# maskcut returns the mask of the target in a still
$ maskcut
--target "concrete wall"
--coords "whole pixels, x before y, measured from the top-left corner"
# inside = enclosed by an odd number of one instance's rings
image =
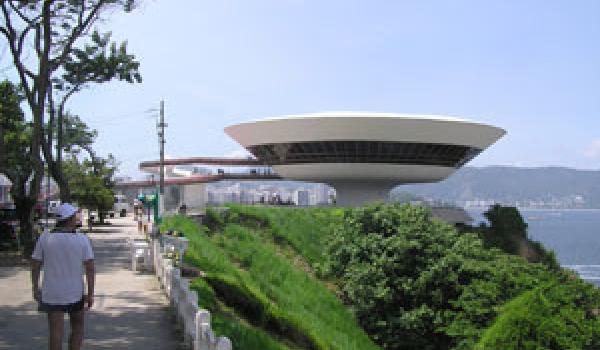
[[[389,193],[396,184],[391,182],[366,182],[338,182],[330,183],[336,191],[336,205],[351,207],[360,206],[371,202],[382,201],[387,202],[389,199]]]
[[[182,201],[181,199],[182,187],[177,185],[169,185],[165,187],[165,196],[164,200],[165,210],[170,211],[177,211],[180,206]]]
[[[207,197],[206,184],[192,184],[181,186],[180,206],[185,203],[188,209],[194,211],[204,211],[206,206],[207,201]]]

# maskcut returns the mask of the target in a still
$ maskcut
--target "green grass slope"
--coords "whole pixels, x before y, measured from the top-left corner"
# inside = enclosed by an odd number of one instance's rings
[[[207,226],[200,227],[187,218],[177,216],[164,219],[162,230],[172,229],[183,232],[190,241],[185,261],[202,269],[207,275],[192,284],[199,294],[199,305],[214,311],[214,327],[217,332],[232,337],[234,348],[241,349],[353,349],[365,350],[378,348],[358,325],[352,314],[323,282],[314,277],[313,268],[321,263],[321,252],[327,229],[338,213],[334,210],[269,209],[238,206],[230,206],[227,215],[221,216],[213,212],[209,213]]]

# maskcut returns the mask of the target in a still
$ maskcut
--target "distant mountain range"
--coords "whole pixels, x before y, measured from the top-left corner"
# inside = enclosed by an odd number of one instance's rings
[[[401,197],[406,196],[405,191],[428,200],[455,203],[462,206],[486,206],[494,202],[526,207],[549,208],[600,208],[600,171],[580,170],[559,167],[525,168],[502,166],[492,166],[483,168],[467,167],[460,169],[445,181],[431,184],[405,185],[396,187],[392,192],[392,196]]]

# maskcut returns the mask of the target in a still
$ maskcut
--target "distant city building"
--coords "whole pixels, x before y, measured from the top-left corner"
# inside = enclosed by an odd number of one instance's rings
[[[297,191],[296,192],[296,201],[295,201],[298,206],[308,206],[310,203],[310,194],[308,190],[299,190]]]
[[[318,187],[316,193],[316,204],[319,205],[326,205],[330,204],[330,187],[325,184],[318,184]]]

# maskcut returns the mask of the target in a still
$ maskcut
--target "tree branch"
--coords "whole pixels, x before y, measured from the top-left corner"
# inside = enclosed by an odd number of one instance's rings
[[[0,31],[6,38],[8,42],[11,53],[13,57],[13,62],[15,66],[27,99],[30,106],[35,103],[35,99],[32,87],[31,88],[27,77],[33,77],[33,73],[26,69],[20,59],[21,55],[15,44],[16,36],[9,12],[4,1],[0,1],[0,8],[2,11],[5,21],[5,27],[0,27]]]
[[[56,152],[57,156],[56,159],[60,166],[62,166],[62,159],[64,143],[64,109],[67,101],[78,89],[74,87],[64,95],[59,105],[58,110],[58,126],[57,135]]]
[[[7,28],[4,27],[0,27],[0,33],[1,33],[8,39],[6,40],[10,40],[10,34]]]
[[[38,57],[41,57],[42,53],[41,46],[41,40],[42,36],[41,33],[42,29],[38,24],[35,28],[34,44],[34,48]]]
[[[83,4],[79,13],[78,25],[74,26],[63,47],[62,52],[58,56],[51,60],[51,71],[52,71],[59,67],[64,61],[72,50],[75,41],[79,38],[81,33],[85,32],[90,24],[93,23],[94,19],[98,14],[100,10],[107,2],[107,0],[99,0],[90,10],[89,14],[86,17],[84,14],[85,10],[85,6]]]
[[[37,24],[39,19],[42,17],[36,16],[33,18],[28,18],[25,14],[20,11],[18,7],[14,3],[14,1],[8,1],[8,3],[14,13],[16,13],[21,20],[22,20],[27,24],[24,28],[19,35],[17,46],[17,51],[20,57],[22,53],[24,41],[28,34],[30,30],[34,28]],[[16,37],[16,32],[13,27],[13,32]],[[4,15],[6,16],[6,12]],[[10,23],[12,27],[12,23]]]
[[[14,1],[8,1],[9,6],[10,6],[15,13],[25,22],[29,24],[35,23],[34,22],[35,20],[29,18],[23,13],[19,10],[17,6],[15,6]]]
[[[17,49],[19,56],[22,54],[23,48],[24,43],[29,31],[38,26],[32,24],[30,25],[29,25],[23,30],[19,36],[18,42],[17,45]]]
[[[48,102],[48,121],[46,131],[45,143],[47,143],[47,147],[51,150],[53,142],[54,134],[54,122],[56,119],[56,111],[54,101],[52,84],[50,84],[48,88],[48,94],[47,98]]]

